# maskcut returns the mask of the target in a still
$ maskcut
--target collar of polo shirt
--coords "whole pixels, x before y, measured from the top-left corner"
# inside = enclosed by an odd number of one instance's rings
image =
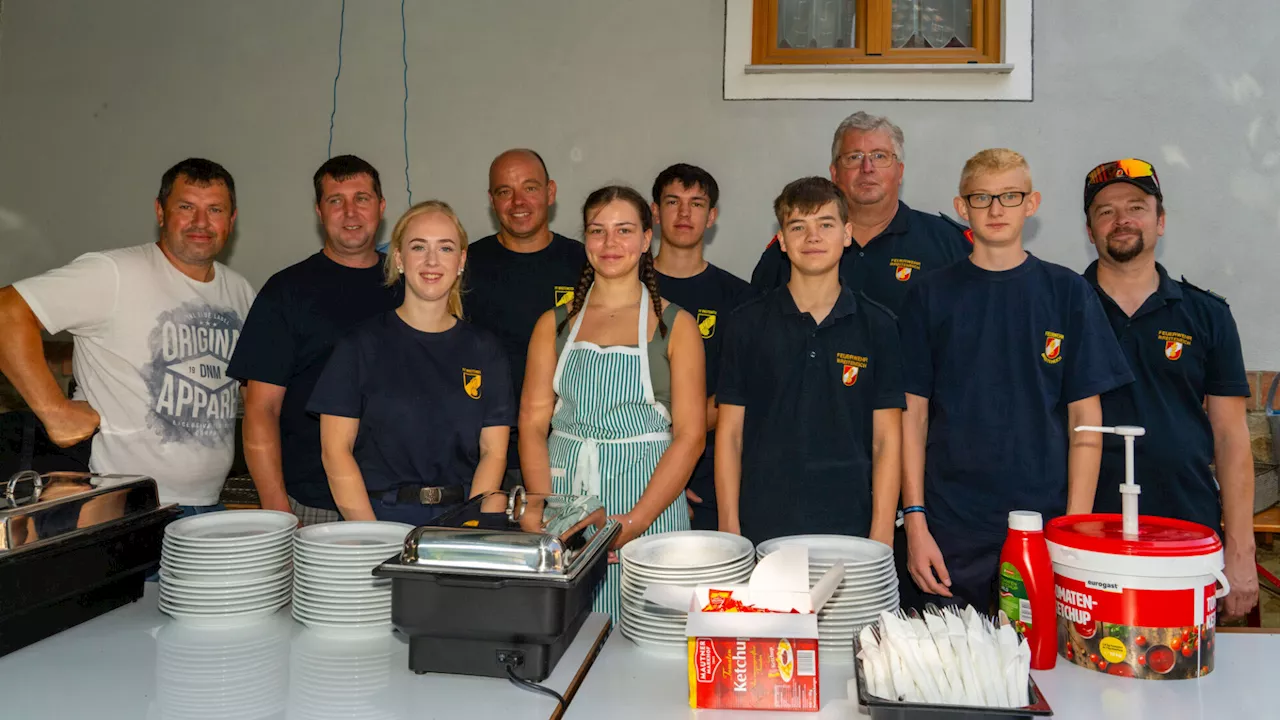
[[[831,311],[824,320],[824,324],[844,316],[856,314],[857,310],[857,302],[851,290],[842,283],[841,290]],[[781,295],[782,310],[784,315],[800,315],[801,313],[794,300],[789,290],[785,285],[778,289]]]

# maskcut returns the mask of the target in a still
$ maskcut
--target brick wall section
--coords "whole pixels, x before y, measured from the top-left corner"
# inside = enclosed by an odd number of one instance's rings
[[[1247,400],[1248,418],[1253,454],[1255,463],[1271,464],[1276,462],[1276,456],[1272,445],[1273,441],[1269,422],[1264,405],[1265,395],[1278,371],[1272,370],[1247,371],[1252,396]],[[1272,404],[1273,410],[1280,410],[1280,390]]]

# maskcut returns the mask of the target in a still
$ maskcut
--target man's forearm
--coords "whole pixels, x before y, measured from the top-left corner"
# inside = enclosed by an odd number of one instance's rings
[[[924,505],[924,482],[928,425],[928,399],[908,394],[907,399],[907,409],[903,412],[901,497],[903,507]]]
[[[721,530],[736,530],[739,525],[739,511],[742,441],[741,434],[718,432],[714,454],[714,483],[717,503],[718,521]]]
[[[873,505],[871,523],[871,537],[878,540],[888,539],[890,543],[896,520],[899,503],[902,475],[901,414],[894,412],[891,427],[885,428],[883,433],[877,432],[873,439],[872,458],[872,495]],[[877,423],[877,431],[881,424]]]
[[[1102,453],[1102,439],[1100,434],[1093,432],[1076,432],[1075,428],[1082,425],[1099,426],[1103,422],[1100,399],[1095,396],[1071,403],[1068,407],[1068,442],[1069,440],[1066,515],[1092,513],[1100,468]]]
[[[0,288],[0,336],[3,340],[0,344],[0,370],[36,414],[44,420],[44,414],[65,402],[66,398],[48,366],[44,352],[41,324],[19,293],[12,287]]]
[[[1254,548],[1253,521],[1253,509],[1255,486],[1251,450],[1246,426],[1241,422],[1242,429],[1231,433],[1221,439],[1215,439],[1215,467],[1220,488],[1223,508],[1223,528],[1227,545],[1250,549]]]
[[[283,475],[279,416],[266,409],[246,407],[243,423],[244,452],[246,462],[263,507],[268,509],[285,510],[290,507]]]

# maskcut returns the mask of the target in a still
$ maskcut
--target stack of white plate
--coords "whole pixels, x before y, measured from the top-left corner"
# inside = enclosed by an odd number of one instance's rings
[[[307,526],[298,531],[294,540],[294,579],[292,601],[293,618],[310,627],[335,631],[374,633],[385,632],[391,625],[391,580],[371,576],[373,568],[401,552],[405,536],[415,528],[408,524],[377,521],[342,521]]]
[[[201,514],[180,519],[167,526],[162,548],[160,576],[160,610],[186,623],[223,626],[244,623],[273,613],[288,602],[290,589],[292,537],[298,521],[293,514],[264,510],[237,510]]]
[[[686,531],[650,535],[633,540],[622,548],[620,555],[622,569],[621,608],[620,624],[622,633],[642,648],[660,653],[683,654],[687,645],[685,630],[687,614],[658,606],[643,600],[644,591],[651,583],[689,587],[708,584],[743,584],[748,581],[754,567],[753,547],[750,541],[738,535],[709,531]]]
[[[161,718],[190,720],[206,718],[211,720],[263,718],[277,716],[285,710],[289,682],[288,661],[293,623],[282,615],[235,627],[211,628],[195,627],[185,623],[170,623],[160,628],[156,637],[156,691]]]
[[[294,640],[289,666],[290,684],[289,720],[393,720],[402,716],[395,706],[400,701],[394,693],[387,692],[393,673],[393,660],[398,641],[388,633],[373,636],[348,638],[334,637],[312,629],[304,629]]]
[[[802,544],[809,548],[810,581],[812,585],[839,560],[845,565],[845,575],[834,594],[818,614],[819,647],[825,650],[846,651],[851,649],[853,637],[863,627],[874,622],[879,612],[899,608],[898,581],[891,548],[875,541],[858,537],[835,535],[799,535],[777,538],[763,542],[757,547],[757,557],[762,557],[785,545]]]

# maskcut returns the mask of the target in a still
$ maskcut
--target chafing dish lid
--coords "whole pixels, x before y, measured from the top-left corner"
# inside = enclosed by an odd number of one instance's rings
[[[595,496],[542,495],[526,493],[521,487],[509,492],[494,492],[476,498],[431,525],[417,528],[407,536],[402,554],[382,566],[440,573],[502,577],[518,576],[570,580],[595,557],[605,552],[621,530],[617,521],[607,518],[604,508]]]
[[[0,489],[0,555],[44,545],[59,538],[156,510],[160,507],[156,482],[152,478],[143,476],[58,472],[41,475],[30,470],[14,474]]]

